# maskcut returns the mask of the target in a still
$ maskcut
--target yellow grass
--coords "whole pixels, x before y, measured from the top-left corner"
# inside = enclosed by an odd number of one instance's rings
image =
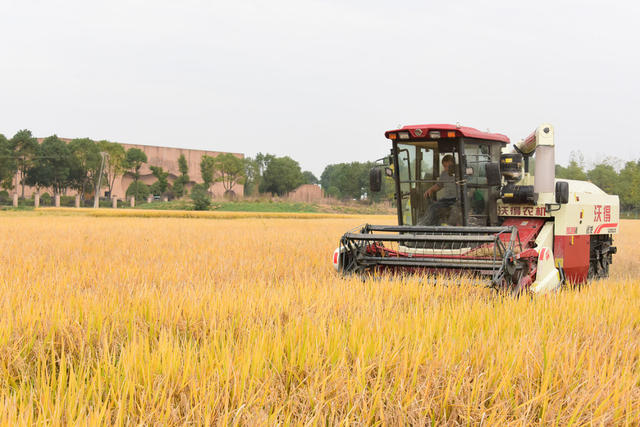
[[[341,233],[372,217],[307,219],[249,218],[224,219],[130,218],[18,214],[0,215],[0,421],[5,424],[58,423],[75,424],[272,424],[276,423],[347,424],[548,424],[637,424],[640,414],[640,222],[623,222],[611,279],[542,298],[501,298],[463,278],[433,286],[433,280],[343,279],[333,273],[329,259]]]
[[[84,208],[42,208],[32,211],[8,211],[5,215],[31,216],[32,215],[62,215],[104,217],[114,217],[167,218],[189,218],[222,219],[265,218],[283,218],[306,219],[339,218],[353,218],[355,215],[343,214],[320,213],[286,212],[250,212],[216,211],[174,210],[128,209],[112,209],[104,208],[100,209]],[[381,215],[366,215],[368,221],[373,221],[382,219],[387,220],[389,216]]]

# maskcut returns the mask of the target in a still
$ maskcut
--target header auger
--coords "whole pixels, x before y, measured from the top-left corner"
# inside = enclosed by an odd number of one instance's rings
[[[516,293],[531,291],[537,293],[556,289],[566,280],[579,284],[590,278],[606,277],[616,248],[612,246],[612,237],[619,227],[619,201],[617,196],[608,195],[590,182],[555,179],[555,142],[553,126],[544,123],[525,139],[509,147],[509,140],[506,136],[453,125],[435,124],[404,127],[384,133],[392,144],[391,154],[370,175],[371,192],[380,191],[383,172],[394,180],[398,225],[365,225],[344,234],[333,256],[333,265],[341,273],[467,273],[487,277],[495,289]],[[535,155],[535,173],[530,173],[530,159]]]

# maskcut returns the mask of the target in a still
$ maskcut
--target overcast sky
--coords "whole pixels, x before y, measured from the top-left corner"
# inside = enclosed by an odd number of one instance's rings
[[[132,143],[240,152],[250,156],[260,151],[293,157],[318,176],[328,163],[375,159],[389,151],[384,131],[401,125],[427,123],[456,123],[507,134],[514,141],[528,135],[540,122],[549,121],[557,128],[557,162],[566,163],[572,150],[581,150],[588,162],[610,155],[628,160],[640,158],[637,129],[640,95],[640,1],[603,2],[581,1],[277,1],[58,1],[0,0],[0,132],[10,136],[25,127],[38,136],[86,137]]]

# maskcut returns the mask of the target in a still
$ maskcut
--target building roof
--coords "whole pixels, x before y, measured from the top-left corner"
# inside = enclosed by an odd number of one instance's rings
[[[217,155],[218,154],[224,154],[228,153],[244,159],[244,153],[219,151],[206,149],[198,149],[177,147],[163,146],[150,145],[133,143],[126,143],[115,141],[108,141],[111,142],[115,142],[121,145],[126,148],[131,148],[133,147],[142,149],[143,151],[146,149],[163,149],[174,150],[198,153],[211,154]],[[74,139],[70,138],[58,137],[62,142],[69,143]],[[38,143],[42,143],[42,141],[46,138],[40,137],[36,138]],[[99,140],[94,140],[95,142],[99,142]]]
[[[474,138],[478,139],[491,140],[504,143],[510,143],[510,139],[506,135],[495,133],[483,132],[477,129],[470,127],[459,126],[448,124],[424,124],[420,125],[411,125],[405,126],[399,129],[391,130],[385,132],[385,137],[389,138],[389,134],[401,131],[409,131],[412,138],[428,138],[429,132],[432,131],[455,131],[457,136],[461,135],[468,138]]]

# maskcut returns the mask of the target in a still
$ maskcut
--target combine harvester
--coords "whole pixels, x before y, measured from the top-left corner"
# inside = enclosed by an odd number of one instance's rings
[[[506,135],[483,132],[473,128],[442,124],[409,126],[384,133],[392,144],[391,155],[369,173],[371,192],[381,191],[383,174],[394,179],[398,226],[365,225],[344,234],[333,256],[334,268],[343,274],[398,273],[468,273],[489,277],[492,288],[516,294],[526,292],[540,293],[557,289],[565,280],[580,284],[591,278],[607,277],[616,248],[612,246],[612,237],[619,228],[619,198],[609,195],[590,182],[555,179],[555,157],[554,128],[548,124],[541,125],[527,138],[512,146]],[[534,155],[534,174],[530,173],[531,160]]]

